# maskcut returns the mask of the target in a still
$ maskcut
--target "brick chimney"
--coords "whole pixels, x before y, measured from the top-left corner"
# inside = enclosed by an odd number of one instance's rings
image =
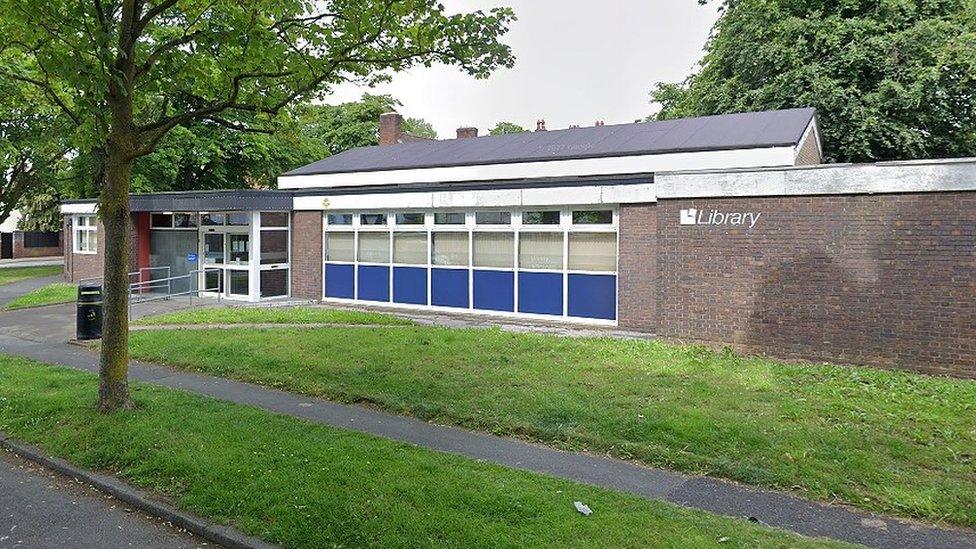
[[[545,120],[543,119],[538,119],[537,122],[537,126],[535,131],[539,132],[540,131],[547,131],[545,124]]]
[[[601,127],[605,125],[604,121],[602,120],[597,120],[594,125],[597,127]]]
[[[402,127],[403,117],[399,113],[393,112],[381,114],[379,120],[380,136],[379,145],[383,146],[388,145],[393,145],[398,143],[402,134]]]
[[[474,138],[478,137],[478,128],[474,127],[461,127],[457,129],[457,139],[461,139]]]

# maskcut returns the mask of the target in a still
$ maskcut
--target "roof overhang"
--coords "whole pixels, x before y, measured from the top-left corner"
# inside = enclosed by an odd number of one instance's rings
[[[627,174],[683,170],[777,167],[792,166],[796,159],[793,145],[788,146],[707,151],[581,159],[425,168],[284,176],[278,177],[279,189],[326,188],[372,185],[402,185],[435,181],[443,183],[569,177],[613,176]]]
[[[130,195],[130,211],[135,212],[156,212],[179,211],[191,212],[214,211],[291,211],[293,204],[292,193],[273,190],[257,190],[243,189],[234,190],[172,192],[137,194]],[[96,200],[86,200],[84,201],[65,201],[60,208],[63,214],[77,214],[94,213],[96,205]]]

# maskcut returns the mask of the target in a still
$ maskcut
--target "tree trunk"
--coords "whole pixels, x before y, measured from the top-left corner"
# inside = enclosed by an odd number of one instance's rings
[[[110,146],[105,159],[104,174],[104,183],[101,193],[100,212],[105,234],[104,251],[103,328],[100,361],[98,403],[99,410],[106,411],[133,408],[127,381],[128,365],[128,310],[129,288],[128,272],[130,237],[130,222],[128,193],[132,159],[117,147]]]

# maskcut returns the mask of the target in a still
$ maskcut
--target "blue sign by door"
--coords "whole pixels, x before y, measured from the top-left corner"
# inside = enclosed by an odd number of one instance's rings
[[[198,253],[187,253],[187,254],[186,258],[187,262],[193,263],[197,262],[198,257]]]

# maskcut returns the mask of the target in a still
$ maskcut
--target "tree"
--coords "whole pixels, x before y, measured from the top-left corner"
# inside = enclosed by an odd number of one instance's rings
[[[22,81],[0,79],[0,223],[4,222],[19,205],[23,205],[25,197],[48,190],[55,180],[57,171],[62,164],[69,150],[62,136],[69,122],[60,117],[58,111],[47,106],[36,86]],[[0,63],[4,66],[14,66],[24,62],[24,58],[0,52]]]
[[[437,139],[438,136],[431,123],[419,118],[406,117],[403,122],[403,131],[413,136],[426,138],[427,139]]]
[[[35,84],[50,103],[81,124],[73,136],[78,149],[94,151],[96,180],[100,187],[99,214],[105,230],[103,338],[100,359],[98,406],[103,412],[132,406],[128,389],[128,325],[127,321],[129,228],[128,197],[135,159],[151,154],[173,129],[204,121],[242,131],[266,131],[271,118],[298,101],[324,98],[331,86],[349,80],[370,84],[389,78],[390,72],[437,62],[455,65],[477,77],[485,77],[497,67],[514,65],[510,47],[498,42],[515,16],[507,7],[450,16],[436,0],[248,0],[185,0],[69,0],[0,0],[0,51],[10,49],[30,60],[27,67],[0,67],[0,77]]]
[[[493,136],[498,135],[522,133],[526,132],[527,130],[519,125],[511,122],[506,122],[498,122],[494,127],[489,130],[489,135]]]
[[[659,119],[794,107],[813,106],[819,111],[825,156],[828,161],[853,162],[976,155],[976,4],[965,0],[921,0],[913,2],[883,2],[852,0],[846,2],[778,0],[726,0],[697,71],[680,84],[658,84],[651,97],[662,106]]]

